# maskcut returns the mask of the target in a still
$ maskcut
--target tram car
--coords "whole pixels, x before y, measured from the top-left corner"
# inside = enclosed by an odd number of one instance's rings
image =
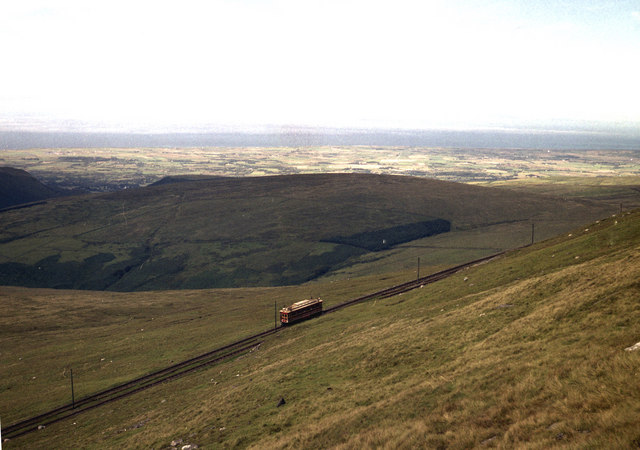
[[[322,300],[319,298],[312,298],[296,302],[289,306],[285,307],[280,310],[280,320],[282,325],[286,325],[317,316],[322,314]]]

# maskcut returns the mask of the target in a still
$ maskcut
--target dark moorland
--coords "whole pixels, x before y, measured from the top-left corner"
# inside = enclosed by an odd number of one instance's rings
[[[39,201],[61,195],[60,191],[52,188],[40,182],[30,174],[23,170],[7,167],[0,166],[0,210],[16,205]]]
[[[344,268],[360,257],[395,248],[408,241],[420,242],[428,248],[428,240],[450,235],[451,239],[441,245],[462,261],[528,242],[530,222],[538,222],[538,237],[544,237],[611,212],[611,206],[578,199],[565,199],[414,177],[361,174],[317,174],[305,175],[235,178],[216,177],[163,183],[136,189],[52,199],[44,203],[0,213],[0,284],[36,287],[125,291],[299,284]],[[502,227],[490,243],[483,237],[482,231]],[[436,264],[451,263],[438,254]],[[456,243],[456,237],[465,234],[466,243]],[[468,244],[469,233],[473,233],[475,245]]]

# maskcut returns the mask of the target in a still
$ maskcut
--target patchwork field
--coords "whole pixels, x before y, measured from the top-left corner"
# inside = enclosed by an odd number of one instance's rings
[[[462,182],[484,182],[506,180],[547,178],[552,176],[613,177],[640,176],[640,150],[574,150],[480,149],[404,147],[337,146],[308,147],[188,148],[138,148],[1,150],[0,164],[26,170],[47,184],[69,189],[83,189],[91,191],[115,190],[146,185],[170,175],[252,176],[309,173],[343,173],[348,172],[415,176]]]

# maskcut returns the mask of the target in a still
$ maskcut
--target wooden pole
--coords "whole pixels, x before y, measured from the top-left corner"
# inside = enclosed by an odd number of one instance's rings
[[[534,243],[534,223],[530,224],[532,225],[531,230],[531,245],[535,244]]]
[[[278,317],[277,310],[277,301],[274,301],[274,330],[277,329],[277,321]]]
[[[420,257],[418,257],[417,260],[417,279],[421,278],[420,277]]]
[[[72,395],[72,409],[76,408],[75,407],[74,387],[73,376],[73,371],[74,370],[70,369],[71,391]]]

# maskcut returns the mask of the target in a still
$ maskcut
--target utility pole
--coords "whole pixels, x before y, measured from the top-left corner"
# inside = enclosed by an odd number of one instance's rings
[[[417,279],[421,278],[420,277],[420,257],[418,257],[417,260]]]
[[[73,371],[74,370],[70,369],[71,391],[72,395],[72,409],[75,409],[75,405],[74,388],[73,375]]]
[[[532,226],[531,229],[531,245],[535,244],[534,243],[534,223],[532,223],[531,226]]]
[[[277,301],[274,301],[274,330],[277,329]]]

